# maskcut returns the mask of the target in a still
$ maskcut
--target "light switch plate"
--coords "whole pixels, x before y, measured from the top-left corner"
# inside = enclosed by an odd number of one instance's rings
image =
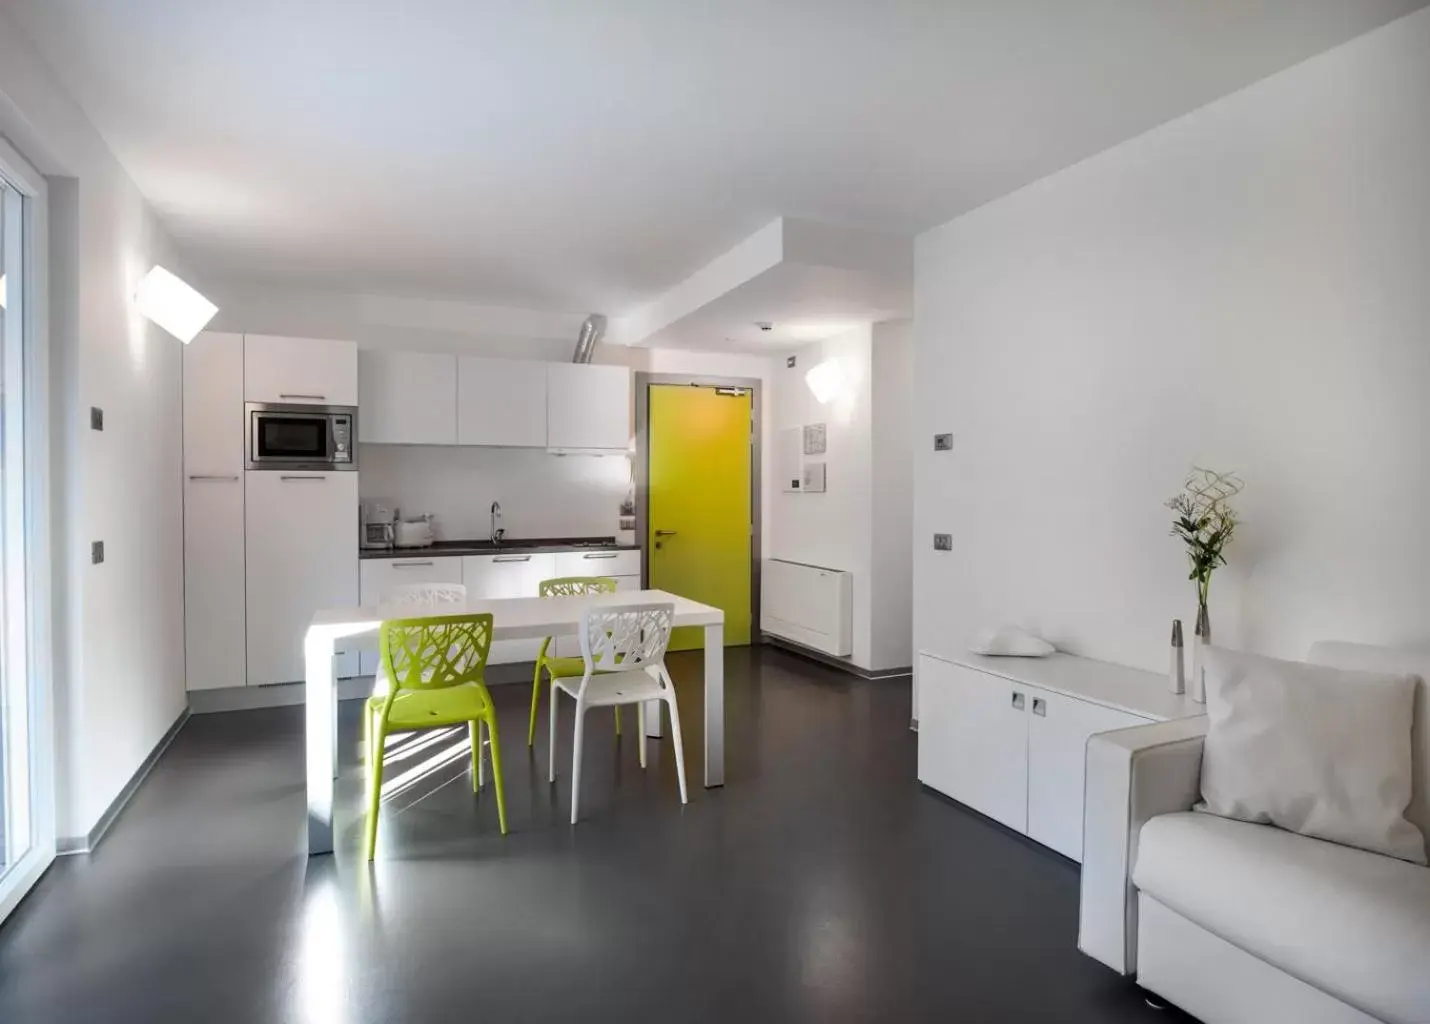
[[[797,357],[792,355],[787,357],[786,364],[787,368],[796,368]]]
[[[91,407],[90,412],[90,428],[95,431],[104,431],[104,414],[102,408],[98,407]]]
[[[104,562],[105,558],[105,546],[103,541],[94,541],[91,545],[91,558],[92,564],[100,564]]]
[[[934,434],[934,451],[950,451],[953,447],[953,433]]]
[[[952,545],[952,541],[951,534],[937,533],[934,536],[934,549],[940,551],[951,551]]]

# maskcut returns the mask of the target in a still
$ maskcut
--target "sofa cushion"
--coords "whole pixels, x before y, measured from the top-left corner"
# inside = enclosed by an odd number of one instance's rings
[[[1136,887],[1201,927],[1295,977],[1379,1019],[1400,1024],[1426,1024],[1430,1012],[1430,869],[1397,859],[1302,836],[1276,828],[1195,813],[1177,813],[1155,817],[1142,827],[1133,879]]]

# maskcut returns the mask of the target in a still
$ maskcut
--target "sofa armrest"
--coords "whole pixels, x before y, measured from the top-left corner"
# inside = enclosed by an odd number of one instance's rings
[[[1141,825],[1156,815],[1189,810],[1199,796],[1201,753],[1208,720],[1204,716],[1134,727],[1093,735],[1087,744],[1084,834],[1078,948],[1123,974],[1130,975],[1136,972],[1136,896],[1131,880]]]

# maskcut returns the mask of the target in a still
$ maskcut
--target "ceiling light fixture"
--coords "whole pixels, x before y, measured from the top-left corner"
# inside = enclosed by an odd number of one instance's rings
[[[808,371],[805,377],[806,382],[817,401],[821,404],[827,404],[840,396],[845,391],[845,376],[837,361],[830,357]]]
[[[136,306],[145,317],[187,344],[202,330],[217,312],[217,307],[180,278],[161,266],[156,265],[146,274],[135,295]]]

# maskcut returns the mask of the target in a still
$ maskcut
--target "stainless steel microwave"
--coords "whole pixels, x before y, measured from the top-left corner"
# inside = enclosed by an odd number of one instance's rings
[[[248,470],[295,470],[316,471],[357,470],[355,449],[357,413],[356,407],[260,403],[246,403],[248,446],[246,466]]]

